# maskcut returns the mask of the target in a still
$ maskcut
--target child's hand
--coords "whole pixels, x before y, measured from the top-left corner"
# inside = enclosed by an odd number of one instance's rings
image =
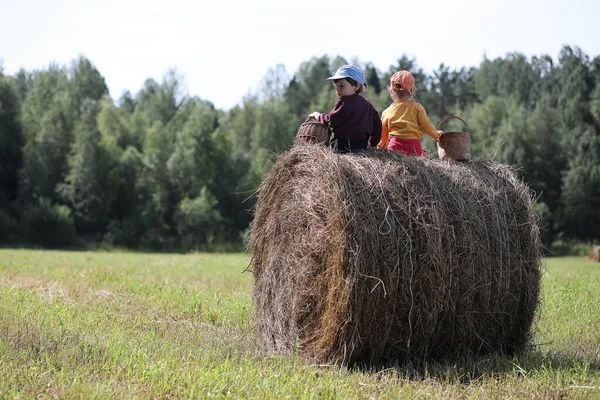
[[[318,112],[314,112],[312,113],[307,117],[310,118],[318,119],[318,118],[320,115],[320,113]]]

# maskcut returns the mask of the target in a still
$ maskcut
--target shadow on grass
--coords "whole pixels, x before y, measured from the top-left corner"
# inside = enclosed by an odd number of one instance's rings
[[[402,362],[390,362],[370,363],[357,361],[347,365],[348,369],[359,372],[381,374],[394,373],[405,379],[416,380],[434,379],[453,384],[467,384],[483,378],[498,377],[508,374],[513,374],[521,375],[525,378],[555,370],[563,370],[567,371],[582,370],[590,372],[600,372],[600,359],[554,352],[547,353],[533,349],[529,351],[511,355],[496,353],[484,355],[466,355],[460,358],[446,359],[413,360]]]

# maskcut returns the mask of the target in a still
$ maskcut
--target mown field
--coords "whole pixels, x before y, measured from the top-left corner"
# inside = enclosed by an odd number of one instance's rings
[[[200,254],[178,255],[107,252],[68,252],[1,249],[0,254],[0,398],[79,398],[83,399],[174,398],[421,398],[458,399],[600,398],[600,264],[594,264],[583,258],[551,258],[546,260],[541,312],[536,324],[535,348],[515,358],[497,355],[476,359],[468,358],[452,363],[431,363],[425,366],[400,365],[377,369],[346,368],[332,365],[308,365],[296,358],[261,354],[254,339],[251,295],[253,280],[251,273],[243,272],[249,261],[248,254]]]

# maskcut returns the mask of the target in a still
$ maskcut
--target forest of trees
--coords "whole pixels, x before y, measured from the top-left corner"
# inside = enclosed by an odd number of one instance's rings
[[[171,69],[159,83],[150,78],[136,95],[126,92],[117,99],[110,98],[104,76],[82,55],[68,66],[49,64],[48,69],[5,74],[0,61],[0,246],[78,247],[96,243],[135,249],[170,250],[241,250],[251,222],[256,189],[275,156],[291,147],[297,129],[311,111],[329,112],[337,94],[324,80],[348,60],[326,56],[305,61],[291,77],[282,65],[269,70],[255,92],[228,111],[216,109],[211,102],[183,92],[183,77]],[[547,250],[557,253],[569,243],[591,243],[600,240],[600,55],[592,59],[576,47],[564,46],[556,59],[546,55],[530,58],[516,52],[493,60],[484,58],[478,67],[453,70],[442,64],[428,76],[415,60],[403,55],[384,72],[367,63],[358,62],[365,69],[368,87],[365,93],[380,113],[391,103],[386,86],[394,70],[411,69],[417,81],[417,99],[425,106],[434,125],[446,115],[457,115],[466,120],[472,135],[472,152],[474,157],[491,158],[513,165],[537,195],[536,209],[543,221],[542,239]],[[425,148],[435,149],[434,143],[424,139]]]

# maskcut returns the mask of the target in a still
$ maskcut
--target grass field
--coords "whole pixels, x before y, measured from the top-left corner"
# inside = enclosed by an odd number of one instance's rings
[[[541,312],[536,324],[535,349],[517,357],[494,356],[451,363],[434,363],[416,368],[406,365],[380,369],[349,369],[337,366],[307,365],[296,358],[260,354],[254,341],[251,294],[253,282],[251,273],[243,272],[249,261],[248,254],[199,254],[177,255],[106,252],[68,252],[1,249],[0,254],[0,398],[119,398],[342,398],[477,398],[481,399],[580,398],[600,399],[600,264],[594,264],[583,258],[552,258],[546,260]]]

